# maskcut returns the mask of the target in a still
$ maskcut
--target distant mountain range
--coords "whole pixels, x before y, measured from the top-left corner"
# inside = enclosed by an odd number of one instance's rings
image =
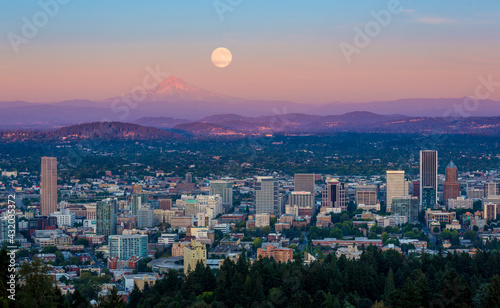
[[[111,121],[130,122],[162,128],[169,128],[194,122],[217,124],[231,129],[240,129],[246,125],[251,127],[260,120],[264,123],[272,121],[275,126],[277,120],[291,121],[290,128],[303,126],[306,121],[311,126],[319,127],[313,121],[320,121],[325,129],[339,125],[347,125],[348,120],[335,118],[347,114],[359,116],[355,113],[363,111],[373,113],[371,124],[391,120],[382,116],[402,115],[397,117],[427,117],[466,116],[465,123],[474,117],[500,117],[500,101],[480,100],[477,109],[467,112],[465,98],[421,99],[405,99],[390,101],[379,101],[363,103],[334,103],[318,105],[281,101],[252,100],[237,98],[215,93],[193,86],[174,76],[170,76],[153,89],[99,101],[81,100],[72,100],[59,102],[31,103],[20,101],[0,101],[0,129],[52,129],[77,124],[101,121]]]
[[[198,121],[177,124],[168,117],[163,123],[161,118],[141,118],[135,122],[143,125],[164,128],[169,128],[173,131],[200,136],[217,135],[238,135],[283,133],[290,134],[314,134],[344,132],[374,133],[431,134],[465,134],[488,135],[500,135],[500,117],[480,117],[458,118],[428,117],[410,117],[402,115],[382,115],[369,112],[352,112],[341,115],[333,115],[323,116],[303,114],[290,114],[271,116],[247,117],[231,114],[216,115],[204,118]],[[176,118],[177,123],[182,121]]]
[[[232,114],[217,115],[204,118],[198,121],[191,121],[179,119],[155,117],[143,118],[136,120],[140,124],[117,122],[95,122],[76,125],[50,130],[13,130],[0,132],[0,140],[5,142],[35,140],[42,141],[59,140],[63,141],[87,139],[122,140],[126,139],[137,140],[173,140],[197,137],[214,137],[218,136],[241,137],[252,135],[277,134],[301,135],[308,134],[329,134],[343,132],[401,134],[460,134],[500,136],[500,117],[474,117],[451,121],[447,118],[425,117],[408,117],[400,115],[380,115],[368,112],[353,112],[337,116],[321,116],[302,114],[288,114],[280,116],[245,117]]]

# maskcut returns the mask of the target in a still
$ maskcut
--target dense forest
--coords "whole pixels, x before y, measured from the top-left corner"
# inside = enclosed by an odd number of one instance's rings
[[[306,265],[300,260],[284,264],[278,263],[271,259],[261,259],[252,263],[242,255],[236,262],[226,259],[219,270],[214,271],[200,264],[186,277],[173,270],[168,273],[153,286],[146,286],[142,293],[136,286],[130,295],[128,305],[122,302],[114,288],[107,298],[100,298],[99,307],[259,307],[500,307],[500,252],[479,252],[474,257],[468,254],[428,255],[406,257],[394,250],[381,251],[371,246],[364,250],[359,260],[352,260],[330,254],[323,260]],[[36,260],[33,264],[23,264],[19,270],[20,280],[25,279],[25,285],[18,286],[17,301],[10,306],[15,307],[88,307],[88,299],[79,292],[64,297],[50,286],[50,279],[42,274],[49,269]],[[2,257],[2,279],[5,279],[6,259]]]

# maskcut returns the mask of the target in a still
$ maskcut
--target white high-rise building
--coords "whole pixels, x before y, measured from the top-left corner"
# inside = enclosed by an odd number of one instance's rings
[[[217,195],[197,195],[196,198],[199,208],[199,213],[205,213],[210,218],[214,218],[223,213],[222,199],[221,196]]]
[[[50,215],[57,218],[57,226],[74,226],[75,220],[75,213],[71,213],[69,209],[65,208],[64,208],[59,211],[53,213]]]

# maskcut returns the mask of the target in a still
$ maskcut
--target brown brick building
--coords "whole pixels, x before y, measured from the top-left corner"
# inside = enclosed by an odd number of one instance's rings
[[[289,248],[277,248],[271,245],[270,245],[266,247],[268,248],[261,248],[257,249],[257,258],[274,258],[274,260],[281,263],[285,263],[291,261],[293,258],[293,250]]]
[[[445,170],[445,181],[443,184],[443,199],[445,202],[449,199],[455,199],[460,196],[460,185],[458,181],[458,170],[454,163],[451,161]]]

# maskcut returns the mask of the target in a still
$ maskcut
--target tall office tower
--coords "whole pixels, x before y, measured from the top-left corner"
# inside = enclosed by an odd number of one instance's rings
[[[149,228],[153,227],[154,223],[154,214],[153,210],[148,207],[140,207],[138,211],[138,227],[141,228]]]
[[[315,174],[296,173],[294,176],[294,191],[302,191],[309,192],[314,195],[315,193]]]
[[[282,192],[278,194],[278,212],[281,214],[285,214],[286,212],[286,205],[288,201],[288,194],[283,192]]]
[[[495,220],[497,216],[497,204],[489,202],[484,202],[483,206],[483,210],[484,214],[483,216],[486,221]]]
[[[372,208],[376,209],[377,205],[377,186],[375,185],[357,185],[356,188],[356,201],[358,208]]]
[[[40,191],[41,209],[41,216],[48,216],[53,212],[57,211],[57,158],[53,157],[41,157],[41,187]]]
[[[133,194],[138,194],[142,193],[142,187],[138,184],[134,184],[133,187]]]
[[[159,199],[158,204],[159,209],[166,210],[171,210],[172,200],[173,199]]]
[[[131,215],[137,215],[140,207],[147,204],[148,202],[148,194],[146,193],[136,193],[138,194],[133,194],[131,197],[130,209]]]
[[[192,174],[191,172],[187,172],[185,175],[185,183],[192,183]]]
[[[484,191],[485,197],[491,196],[494,195],[499,195],[498,187],[497,183],[493,182],[489,182],[484,184]]]
[[[409,184],[405,179],[405,172],[401,170],[387,170],[386,173],[386,211],[391,213],[392,198],[397,197],[408,195],[408,188]]]
[[[431,208],[436,204],[423,204],[423,193],[425,189],[428,193],[432,192],[436,195],[432,198],[426,198],[427,201],[432,200],[437,200],[438,182],[437,172],[438,168],[438,155],[437,151],[431,150],[421,150],[420,153],[420,201],[421,209]]]
[[[117,257],[121,260],[128,260],[132,257],[139,257],[146,258],[148,255],[148,251],[147,247],[148,241],[148,235],[110,235],[108,241],[109,239],[109,257],[112,258]]]
[[[458,181],[458,172],[457,168],[453,162],[451,161],[448,165],[445,170],[445,181],[443,184],[443,200],[445,203],[449,199],[457,199],[460,195],[460,184]]]
[[[271,176],[256,176],[254,186],[254,191],[256,206],[256,213],[259,214],[265,213],[274,214],[281,214],[281,208],[279,202],[279,191],[278,182]]]
[[[391,209],[392,211],[392,215],[397,216],[403,216],[407,217],[407,222],[418,222],[418,216],[419,202],[417,197],[408,196],[394,196],[392,199]]]
[[[116,234],[116,225],[117,221],[116,218],[117,198],[108,198],[101,201],[98,201],[96,205],[96,235],[103,235],[107,236]]]
[[[229,181],[217,180],[213,180],[211,181],[210,182],[210,195],[216,195],[218,194],[222,199],[222,203],[231,207],[232,207],[233,203],[233,194],[232,183],[228,182]]]
[[[324,190],[322,192],[322,201],[321,206],[327,208],[339,208],[342,210],[347,210],[345,193],[344,184],[335,179],[332,179],[326,182]]]

